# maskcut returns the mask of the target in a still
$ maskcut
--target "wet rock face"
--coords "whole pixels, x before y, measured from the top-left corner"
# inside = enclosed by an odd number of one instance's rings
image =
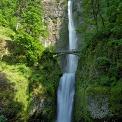
[[[45,46],[46,47],[50,45],[54,45],[56,42],[57,41],[60,39],[60,30],[61,30],[64,19],[66,19],[67,22],[67,15],[65,14],[65,10],[67,7],[66,3],[67,4],[66,0],[43,0],[44,16],[44,20],[47,25],[48,30],[49,34],[47,39],[43,40],[43,42]]]
[[[73,13],[75,21],[76,30],[80,29],[78,28],[80,27],[84,24],[83,19],[82,11],[83,13],[82,5],[82,3],[83,5],[82,0],[74,0],[74,4],[72,5],[74,5],[73,9]],[[77,30],[76,33],[77,31],[78,44],[78,48],[80,48],[80,51],[83,47],[84,45],[84,39],[81,32],[80,34]]]
[[[95,96],[89,96],[88,99],[88,109],[92,118],[97,119],[99,119],[107,117],[107,114],[108,116],[110,112],[109,111],[109,104],[108,97],[104,95],[97,95]]]
[[[37,85],[36,83],[35,87],[33,83],[31,94],[32,92],[32,95],[29,108],[29,122],[37,121],[41,120],[45,122],[48,122],[50,120],[52,122],[52,119],[53,121],[55,115],[55,111],[54,98],[49,96],[48,95],[44,90],[47,89],[43,87],[45,86]]]

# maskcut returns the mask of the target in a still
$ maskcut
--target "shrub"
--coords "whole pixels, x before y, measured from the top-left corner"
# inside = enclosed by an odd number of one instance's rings
[[[39,41],[35,39],[31,36],[26,33],[21,33],[17,34],[14,38],[14,54],[17,58],[17,56],[21,57],[25,56],[26,60],[26,63],[29,65],[33,65],[33,64],[38,62],[38,58],[40,57],[43,50],[43,47]],[[18,62],[22,61],[20,59],[19,58]]]

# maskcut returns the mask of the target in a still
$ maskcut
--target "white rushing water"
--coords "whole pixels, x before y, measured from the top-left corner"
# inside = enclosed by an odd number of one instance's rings
[[[77,67],[78,57],[76,55],[70,54],[68,55],[67,56],[67,63],[66,67],[67,73],[64,73],[60,80],[60,81],[57,94],[58,107],[56,108],[58,108],[57,112],[58,112],[57,118],[57,122],[71,122],[72,118],[72,114],[73,102],[75,91],[75,74]],[[72,10],[73,4],[73,0],[68,0],[68,10],[69,26],[68,24],[69,32],[69,50],[75,49],[73,50],[77,49],[77,40],[75,28],[73,19]]]

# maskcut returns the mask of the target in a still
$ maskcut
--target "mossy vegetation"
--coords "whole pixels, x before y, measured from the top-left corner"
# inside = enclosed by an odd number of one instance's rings
[[[46,121],[50,120],[54,120],[56,113],[56,92],[58,84],[58,80],[61,74],[60,68],[58,64],[56,59],[54,58],[53,57],[52,53],[47,50],[45,51],[44,51],[38,63],[36,66],[30,67],[25,64],[21,63],[14,65],[16,64],[8,64],[5,62],[0,62],[0,79],[1,83],[0,92],[1,101],[0,102],[0,106],[2,107],[1,116],[5,116],[7,120],[12,121],[10,120],[17,121],[26,121],[31,119],[36,121],[36,120],[40,119]],[[41,103],[42,104],[42,108],[40,108]]]
[[[19,120],[23,120],[23,121],[27,119],[27,115],[26,111],[28,106],[28,95],[29,97],[27,90],[28,92],[28,77],[29,77],[31,72],[30,69],[23,64],[24,65],[9,65],[5,63],[1,62],[0,63],[0,85],[1,83],[0,92],[0,100],[1,98],[0,105],[1,109],[2,107],[0,114],[1,114],[5,117],[6,117],[8,121],[11,120],[15,121]]]
[[[110,101],[110,111],[112,112],[113,116],[115,116],[119,118],[121,117],[121,102],[120,102],[122,97],[120,94],[122,93],[122,89],[121,80],[122,82],[121,75],[121,62],[120,51],[121,50],[117,51],[119,47],[117,45],[113,51],[114,46],[111,46],[111,48],[108,44],[112,41],[109,41],[105,43],[102,42],[97,44],[96,43],[96,47],[94,49],[92,46],[88,48],[87,46],[84,52],[84,54],[83,52],[79,61],[79,65],[77,73],[76,95],[76,106],[75,111],[79,111],[79,113],[85,112],[85,109],[87,109],[88,105],[87,102],[83,104],[84,103],[79,103],[79,98],[80,99],[82,99],[80,101],[83,102],[85,98],[84,97],[91,95],[98,95],[96,94],[108,95],[108,97]],[[75,115],[77,114],[76,118],[80,118],[76,112]],[[83,93],[86,93],[83,98],[82,96]],[[81,104],[81,108],[80,109],[79,104]],[[87,104],[86,108],[85,105],[85,104]],[[116,93],[116,97],[114,96]],[[83,117],[81,114],[81,118]],[[81,91],[84,90],[84,92]],[[81,109],[84,108],[84,109],[83,110]],[[119,107],[114,107],[117,106]],[[118,99],[118,103],[117,101]],[[78,108],[77,106],[78,104]],[[117,112],[116,110],[117,108]]]
[[[42,40],[39,39],[48,37],[48,32],[46,26],[44,22],[43,9],[42,3],[40,0],[30,1],[25,1],[5,0],[7,1],[1,0],[0,3],[0,122],[4,122],[8,121],[13,122],[19,122],[36,121],[40,120],[48,122],[54,121],[56,113],[56,92],[59,78],[61,74],[60,68],[57,59],[53,57],[52,51],[53,47],[46,49],[42,44]]]
[[[58,62],[57,64],[57,59],[53,58],[53,55],[48,49],[44,51],[40,59],[39,60],[39,64],[33,67],[32,74],[30,78],[29,88],[30,96],[31,96],[30,103],[30,109],[35,105],[33,105],[34,103],[37,107],[38,108],[37,111],[34,112],[34,116],[30,119],[31,122],[31,119],[36,119],[36,118],[40,120],[49,121],[54,121],[56,117],[55,114],[56,116],[56,93],[58,85],[58,81],[61,75],[61,71]],[[42,104],[42,108],[40,108],[40,104]]]
[[[82,51],[81,51],[78,68],[77,74],[76,89],[75,103],[74,116],[74,121],[77,122],[84,121],[88,122],[94,121],[92,122],[99,121],[118,121],[122,118],[121,113],[121,108],[122,106],[121,101],[122,96],[120,95],[122,92],[122,85],[121,83],[122,79],[120,74],[122,69],[121,65],[122,59],[121,51],[122,44],[120,32],[121,33],[120,27],[121,29],[120,20],[120,9],[121,3],[119,0],[117,1],[112,0],[110,3],[110,1],[92,0],[91,1],[87,0],[83,0],[81,4],[81,10],[83,22],[77,29],[78,33],[82,35],[82,41],[84,40],[85,45]],[[89,98],[94,99],[95,96],[99,96],[100,99],[101,94],[102,95],[109,99],[108,103],[109,109],[108,115],[100,119],[98,118],[94,118],[91,114],[89,110],[88,96],[92,96]],[[112,15],[117,15],[115,16]]]

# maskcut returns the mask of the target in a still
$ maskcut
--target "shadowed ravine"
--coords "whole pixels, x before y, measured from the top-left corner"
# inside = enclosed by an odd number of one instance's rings
[[[71,122],[72,118],[71,116],[72,114],[73,102],[75,91],[75,74],[77,67],[78,58],[77,56],[72,54],[68,54],[67,56],[66,73],[64,72],[63,76],[61,77],[58,89],[57,96],[58,105],[57,109],[58,107],[57,113],[58,111],[57,116],[57,122]],[[69,31],[69,50],[77,49],[77,39],[75,29],[73,17],[72,13],[73,1],[74,0],[69,0],[68,3],[68,15],[69,23],[68,27]]]

